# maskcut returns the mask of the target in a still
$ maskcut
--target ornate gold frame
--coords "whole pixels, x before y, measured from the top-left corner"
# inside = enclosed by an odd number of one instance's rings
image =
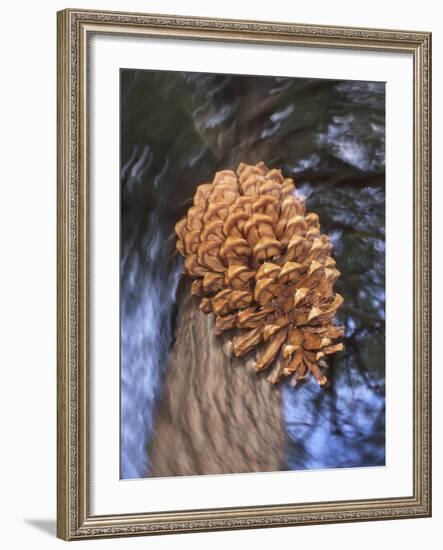
[[[419,32],[212,19],[158,15],[135,14],[68,9],[58,13],[58,339],[58,505],[57,512],[58,536],[66,540],[100,537],[158,534],[387,519],[426,517],[431,515],[431,272],[430,267],[431,251],[431,33]],[[405,52],[413,54],[414,64],[414,371],[413,497],[319,503],[198,510],[182,512],[139,513],[131,515],[94,516],[90,513],[88,483],[88,222],[88,134],[87,61],[88,41],[93,33],[290,45]]]

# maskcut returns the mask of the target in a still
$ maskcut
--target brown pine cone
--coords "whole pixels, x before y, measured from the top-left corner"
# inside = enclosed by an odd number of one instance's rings
[[[213,182],[197,186],[193,206],[188,210],[187,217],[177,223],[175,229],[178,236],[177,249],[185,257],[184,268],[186,274],[195,279],[192,285],[192,293],[201,297],[200,309],[205,313],[214,313],[216,334],[231,330],[237,332],[232,341],[235,356],[241,357],[256,349],[255,370],[262,371],[275,362],[275,368],[268,378],[273,384],[290,375],[294,385],[312,373],[320,385],[324,385],[328,381],[319,368],[328,366],[323,359],[328,355],[343,350],[343,344],[333,342],[343,335],[344,329],[334,324],[335,315],[344,298],[333,291],[333,286],[340,274],[331,255],[332,245],[327,235],[321,234],[318,215],[314,213],[306,214],[304,201],[294,193],[295,187],[293,179],[284,178],[280,169],[269,169],[261,162],[254,166],[240,163],[236,172],[225,170],[216,173]]]

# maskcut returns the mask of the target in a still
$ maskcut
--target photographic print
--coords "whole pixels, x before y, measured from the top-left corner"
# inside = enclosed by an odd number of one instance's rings
[[[57,535],[64,540],[242,529],[427,517],[431,516],[431,280],[431,134],[431,34],[426,32],[69,9],[58,12],[57,103],[57,282]]]
[[[385,83],[379,82],[120,69],[120,368],[121,376],[120,475],[121,479],[384,466],[385,462]]]

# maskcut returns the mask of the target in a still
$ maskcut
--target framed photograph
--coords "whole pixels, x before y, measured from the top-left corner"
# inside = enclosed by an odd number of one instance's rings
[[[58,537],[74,539],[424,517],[431,515],[430,200],[431,34],[426,32],[321,26],[67,9],[58,13]]]

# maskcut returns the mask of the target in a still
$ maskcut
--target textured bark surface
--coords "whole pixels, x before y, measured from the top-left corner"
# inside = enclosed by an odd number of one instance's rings
[[[150,476],[168,476],[273,471],[284,469],[284,453],[286,438],[282,415],[280,392],[279,388],[270,384],[262,374],[258,376],[252,368],[245,368],[245,360],[227,356],[223,349],[226,339],[215,336],[213,316],[204,314],[198,310],[198,299],[190,294],[188,281],[183,286],[175,340],[167,370],[163,396],[158,403],[155,420],[155,432],[149,448]]]

